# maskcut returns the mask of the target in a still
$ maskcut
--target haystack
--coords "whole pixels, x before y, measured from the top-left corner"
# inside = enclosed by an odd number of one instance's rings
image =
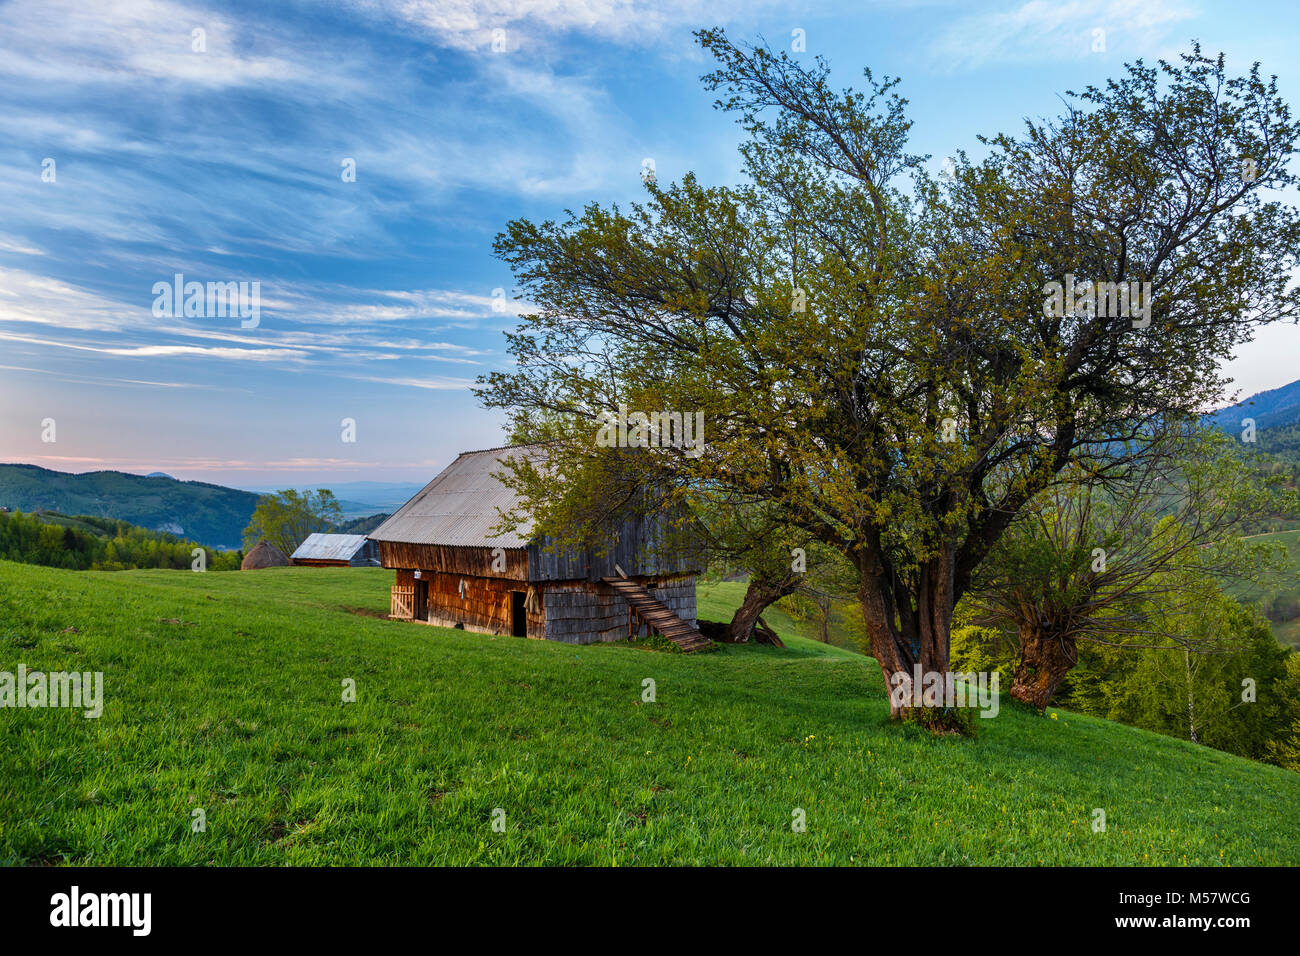
[[[244,558],[241,564],[241,570],[248,570],[275,567],[287,566],[291,564],[290,559],[279,549],[264,540],[256,545]]]

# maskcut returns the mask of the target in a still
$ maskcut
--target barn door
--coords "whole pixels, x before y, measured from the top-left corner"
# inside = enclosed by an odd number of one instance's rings
[[[428,620],[428,599],[430,587],[430,582],[426,579],[415,580],[413,616],[415,620]]]
[[[521,637],[527,637],[527,618],[525,606],[525,592],[511,591],[511,606],[512,636]]]

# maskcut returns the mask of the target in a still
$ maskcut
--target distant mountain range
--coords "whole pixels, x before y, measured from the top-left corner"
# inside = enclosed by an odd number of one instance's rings
[[[325,487],[332,491],[338,500],[345,516],[349,518],[367,516],[382,512],[391,513],[405,503],[424,487],[425,483],[400,483],[361,481],[324,483],[306,485],[269,485],[247,486],[246,490],[261,493],[270,493],[290,488],[300,492]]]
[[[333,529],[334,533],[345,534],[368,534],[380,526],[390,515],[386,513],[377,513],[375,514],[346,520]]]
[[[111,471],[71,474],[24,464],[0,464],[0,507],[29,513],[39,510],[117,519],[151,530],[175,534],[212,548],[239,549],[243,530],[247,526],[261,494],[282,490],[284,485],[241,490],[198,481],[181,481],[160,472],[142,475]],[[329,486],[339,499],[346,520],[339,530],[351,533],[366,533],[424,486],[416,483],[346,482],[330,485],[324,482],[303,488]]]
[[[1257,430],[1276,428],[1300,424],[1300,380],[1281,387],[1258,393],[1232,406],[1206,416],[1206,421],[1230,432],[1240,432],[1243,418],[1253,418]]]
[[[0,506],[31,513],[37,509],[117,519],[152,530],[171,533],[213,548],[237,548],[259,498],[258,494],[207,483],[108,471],[71,474],[23,464],[0,464]]]

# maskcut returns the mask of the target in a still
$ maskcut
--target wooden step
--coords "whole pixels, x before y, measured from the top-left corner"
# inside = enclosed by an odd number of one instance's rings
[[[706,647],[712,646],[713,642],[688,623],[637,582],[622,577],[610,577],[602,580],[626,601],[634,614],[652,629],[679,646],[685,654]]]

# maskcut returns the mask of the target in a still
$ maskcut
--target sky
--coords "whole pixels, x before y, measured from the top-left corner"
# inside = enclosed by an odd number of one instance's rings
[[[931,154],[935,169],[959,148],[979,156],[978,135],[1018,130],[1024,118],[1056,115],[1064,92],[1116,75],[1125,61],[1175,57],[1196,39],[1242,73],[1257,59],[1291,104],[1300,104],[1300,3],[1133,0],[867,2],[568,0],[388,0],[200,3],[180,0],[0,1],[0,459],[77,472],[112,469],[243,486],[426,481],[462,451],[503,444],[501,415],[481,408],[469,389],[478,376],[510,365],[504,339],[522,309],[509,269],[491,255],[492,239],[512,218],[555,219],[590,202],[628,204],[643,195],[642,169],[651,160],[661,184],[693,170],[703,183],[737,184],[739,131],[698,80],[710,68],[691,36],[694,29],[722,24],[732,36],[828,59],[841,86],[853,84],[864,68],[901,78],[913,127],[910,151]],[[1272,327],[1241,350],[1229,369],[1242,396],[1300,379],[1300,327]],[[258,315],[193,316],[158,308],[158,286],[179,274],[187,281],[259,283]]]

